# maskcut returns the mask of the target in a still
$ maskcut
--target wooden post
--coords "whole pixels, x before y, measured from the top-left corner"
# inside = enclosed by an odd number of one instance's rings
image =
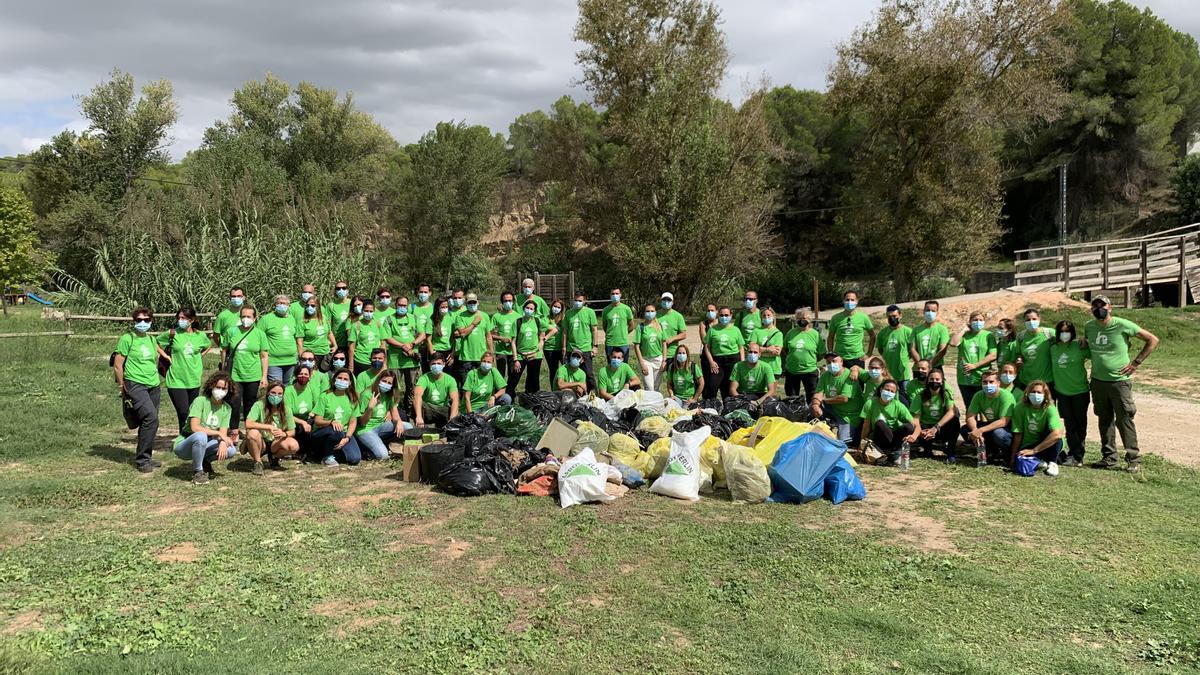
[[[819,280],[813,279],[812,286],[813,299],[812,306],[814,323],[819,317],[820,312],[819,305]]]
[[[1109,287],[1109,247],[1107,244],[1102,247],[1102,258],[1101,262],[1102,266],[1102,287],[1107,290]]]
[[[1063,278],[1063,292],[1069,292],[1070,288],[1070,253],[1068,248],[1064,247],[1059,250],[1061,250],[1063,261],[1063,270],[1062,274]]]
[[[569,297],[564,299],[564,307],[571,306],[570,304],[574,299],[576,293],[575,278],[575,271],[569,271],[569,286],[568,291]]]
[[[72,333],[70,323],[71,315],[69,310],[63,310],[64,318],[64,329],[68,336]]]
[[[1140,248],[1139,264],[1140,270],[1140,283],[1142,290],[1142,294],[1143,306],[1150,306],[1150,290],[1148,282],[1148,242],[1142,240]]]
[[[1180,236],[1178,241],[1179,249],[1179,271],[1178,275],[1179,293],[1178,306],[1181,308],[1186,306],[1187,302],[1187,295],[1188,291],[1186,269],[1186,236]]]

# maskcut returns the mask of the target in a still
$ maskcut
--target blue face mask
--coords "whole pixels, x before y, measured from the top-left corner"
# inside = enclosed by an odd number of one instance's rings
[[[971,322],[971,327],[973,331],[982,331],[985,326],[985,322],[980,320],[976,320]]]
[[[880,379],[882,376],[882,371],[879,369],[869,369],[869,376],[873,379]]]
[[[380,382],[378,386],[379,392],[384,394],[389,393],[393,389],[393,385],[388,382]]]
[[[842,304],[846,310],[850,311],[854,310],[857,306],[857,301],[847,300]]]
[[[373,311],[362,311],[362,318],[367,321],[371,321],[373,319],[374,313]]]
[[[654,320],[656,317],[656,312],[645,312],[644,315],[646,320],[649,321]]]
[[[339,390],[345,390],[349,388],[350,384],[349,380],[337,379],[334,382],[334,387]]]
[[[1011,374],[1007,373],[1001,373],[999,377],[1001,381],[1005,384],[1011,384],[1015,380],[1015,376]]]
[[[896,397],[896,393],[889,390],[880,390],[880,396],[881,400],[886,403],[891,401]]]
[[[706,312],[706,317],[708,320],[712,320],[716,318],[717,316],[717,312],[712,310]]]
[[[929,310],[924,312],[924,317],[926,322],[931,323],[936,320],[937,316],[937,312]]]
[[[466,307],[467,312],[471,313],[475,313],[478,309],[478,303],[469,303]]]
[[[340,299],[345,299],[348,295],[348,289],[339,289],[335,291],[336,297]]]
[[[276,313],[282,316],[287,315],[289,308],[289,306],[285,304],[276,304],[275,309]]]
[[[574,308],[576,309],[580,309],[584,306],[584,302],[579,300],[575,300],[573,303]]]
[[[147,321],[139,321],[134,323],[134,327],[136,331],[143,333],[148,332],[151,327],[151,323]]]
[[[550,308],[550,310],[552,315],[557,315],[561,313],[562,309],[563,308],[556,306],[554,306]]]
[[[991,395],[996,394],[999,388],[997,384],[993,382],[994,383],[986,383],[983,385],[983,389],[986,394]]]
[[[774,317],[770,316],[763,316],[761,322],[764,326],[768,326],[774,324]]]
[[[533,288],[523,288],[523,294],[526,296],[531,296],[533,292]]]
[[[748,310],[753,308],[754,304],[754,300],[745,299],[743,303],[743,307]]]
[[[722,315],[718,319],[719,323],[723,325],[729,324],[731,320],[731,317]]]
[[[619,367],[623,363],[623,359],[617,358],[611,358],[610,361],[610,366],[615,369]]]
[[[1044,394],[1039,392],[1031,392],[1029,395],[1030,404],[1031,403],[1036,406],[1040,406],[1044,401]]]
[[[384,307],[388,307],[393,303],[390,297],[386,298],[379,298],[379,304]]]
[[[620,302],[621,298],[622,297],[618,294],[614,294],[610,296],[611,301],[615,304]]]
[[[758,353],[747,353],[746,359],[748,363],[754,364],[758,363],[760,356]]]
[[[671,309],[673,306],[673,301],[669,300],[662,300],[661,305],[663,309]]]
[[[838,363],[830,363],[828,366],[828,370],[830,373],[835,375],[841,372],[842,368],[842,365]]]
[[[535,315],[535,310],[532,308],[525,308],[524,311],[524,316],[527,318],[531,318]]]
[[[430,364],[430,372],[435,375],[441,375],[444,368],[443,364]]]
[[[449,308],[445,307],[443,307],[439,309],[439,313],[443,315],[445,315],[449,313]]]
[[[408,312],[408,305],[401,305],[396,308],[396,316],[406,316]]]
[[[507,310],[511,310],[513,307],[513,302],[511,301],[504,301],[502,304],[503,309],[507,311]]]
[[[455,308],[461,307],[464,301],[459,298],[450,298],[449,303],[450,307]]]
[[[244,297],[230,297],[230,304],[234,307],[241,307],[244,303]]]
[[[305,306],[305,311],[308,316],[314,316],[317,311],[317,306]]]
[[[1036,331],[1040,325],[1040,321],[1035,319],[1033,320],[1028,320],[1025,322],[1028,329],[1032,331]]]
[[[314,360],[305,360],[301,362],[301,366],[302,365],[311,369],[315,367],[316,364]]]
[[[186,319],[178,319],[177,322],[177,328],[180,330],[186,330],[190,325],[190,321]]]
[[[379,359],[373,359],[371,362],[372,367],[376,369],[381,369],[384,365],[384,361]]]
[[[686,353],[678,352],[675,357],[676,361],[680,363],[684,363],[688,360],[688,356]]]
[[[418,300],[423,303],[428,301],[429,297],[429,293],[422,292],[417,294]]]
[[[361,315],[363,311],[363,307],[361,305],[357,305],[352,307],[352,313],[357,315]]]
[[[301,293],[301,300],[306,301],[312,298],[313,294],[313,293],[305,291]]]
[[[581,359],[577,357],[571,357],[569,360],[569,364],[573,367],[579,367],[581,364]]]
[[[480,369],[485,373],[489,372],[493,369],[493,364],[485,362],[480,364]]]
[[[283,400],[283,396],[276,394],[269,394],[267,397],[267,401],[272,405],[279,405]]]
[[[333,366],[336,368],[343,368],[346,364],[346,359],[333,359]]]

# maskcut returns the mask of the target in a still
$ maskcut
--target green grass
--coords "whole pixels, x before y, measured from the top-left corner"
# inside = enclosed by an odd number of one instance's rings
[[[909,474],[864,467],[868,501],[841,505],[734,505],[724,496],[687,505],[640,491],[608,505],[561,510],[549,498],[455,498],[397,481],[398,464],[374,464],[338,471],[305,465],[258,479],[240,459],[207,486],[190,486],[187,466],[164,452],[165,470],[145,478],[130,468],[132,434],[123,429],[106,362],[109,344],[43,338],[1,340],[0,381],[0,671],[71,672],[457,672],[466,671],[569,672],[1113,672],[1195,670],[1200,660],[1200,473],[1148,457],[1143,476],[1075,469],[1052,481],[917,461]],[[173,414],[163,397],[164,438]]]

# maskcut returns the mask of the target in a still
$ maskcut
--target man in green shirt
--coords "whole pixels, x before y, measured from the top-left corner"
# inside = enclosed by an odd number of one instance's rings
[[[825,355],[827,366],[818,379],[812,402],[812,411],[818,418],[826,417],[836,426],[839,440],[851,447],[857,447],[860,441],[861,423],[861,412],[863,405],[863,393],[857,379],[850,376],[849,369],[844,366],[844,359],[838,354],[831,352]]]
[[[419,318],[414,315],[407,296],[401,296],[397,301],[395,312],[388,322],[383,325],[383,337],[388,346],[388,368],[396,370],[405,383],[405,396],[403,403],[405,411],[412,410],[415,386],[418,378],[421,355],[424,351],[421,347],[428,338]]]
[[[758,301],[758,295],[756,291],[750,290],[744,294],[742,309],[735,313],[733,319],[734,323],[742,333],[743,339],[747,344],[753,341],[757,332],[762,326],[760,311],[757,305]]]
[[[617,347],[612,350],[608,365],[597,372],[597,395],[604,400],[609,400],[622,390],[627,388],[640,387],[641,383],[640,379],[630,366],[625,361],[625,352],[623,348]]]
[[[453,290],[449,299],[451,314],[455,316],[456,320],[465,310],[465,292],[461,287]]]
[[[562,322],[563,330],[567,333],[563,342],[564,352],[579,351],[582,355],[582,366],[586,375],[586,388],[590,392],[595,390],[595,375],[593,359],[597,352],[596,346],[600,340],[599,322],[595,311],[586,305],[586,294],[578,292],[570,309],[568,309]]]
[[[516,323],[521,316],[520,312],[514,309],[514,294],[505,290],[501,295],[501,304],[499,310],[491,316],[491,322],[490,337],[494,345],[496,357],[495,366],[501,376],[508,379],[511,375],[514,356],[513,350],[516,333]]]
[[[534,292],[534,283],[533,279],[527,278],[522,281],[522,289],[523,297],[522,308],[524,303],[531,300],[535,303],[536,307],[535,313],[538,317],[545,318],[549,317],[550,313],[549,307],[545,300]]]
[[[1140,471],[1138,440],[1134,418],[1136,407],[1133,399],[1131,378],[1143,362],[1158,346],[1160,338],[1130,321],[1113,315],[1111,302],[1105,295],[1099,295],[1092,299],[1092,313],[1094,318],[1085,324],[1084,335],[1092,362],[1091,391],[1094,408],[1098,419],[1102,445],[1102,458],[1098,465],[1101,469],[1117,467],[1116,432],[1119,431],[1126,454],[1127,470],[1133,473]],[[1145,342],[1135,359],[1129,359],[1130,340],[1135,337]]]
[[[620,347],[622,352],[629,352],[629,338],[635,327],[632,309],[627,305],[622,303],[621,288],[612,288],[610,295],[611,303],[603,309],[601,315],[601,321],[605,335],[606,357],[612,359],[613,348]]]
[[[681,313],[673,309],[674,300],[673,293],[665,292],[661,294],[660,303],[661,311],[658,315],[658,322],[663,327],[664,344],[667,348],[667,360],[674,358],[680,344],[686,339],[687,331],[686,320]]]
[[[584,355],[580,350],[574,350],[569,353],[568,357],[553,376],[554,390],[571,390],[577,397],[582,398],[587,392],[587,375],[583,369]]]
[[[414,402],[414,418],[416,427],[425,426],[427,422],[440,425],[459,415],[459,392],[457,384],[453,377],[444,372],[445,363],[442,357],[435,353],[430,360],[430,372],[421,376],[416,386]]]
[[[1010,455],[1012,440],[1010,423],[1015,403],[1013,396],[1007,391],[1000,388],[998,374],[994,372],[987,372],[982,379],[982,390],[974,396],[968,407],[965,425],[962,432],[966,441],[978,449],[979,464],[985,464],[990,457],[993,462],[1005,464]]]
[[[290,304],[289,315],[299,322],[303,322],[305,318],[305,306],[308,300],[316,294],[315,285],[310,283],[306,283],[302,285],[302,289],[298,299]]]
[[[390,289],[386,287],[381,287],[377,292],[375,306],[375,317],[381,324],[386,324],[391,317],[395,314],[394,301]]]
[[[349,345],[348,334],[348,324],[351,307],[348,285],[346,281],[337,281],[334,287],[334,300],[326,304],[323,309],[323,313],[330,323],[338,347],[345,349]]]
[[[921,359],[929,360],[933,368],[941,366],[950,341],[949,331],[946,325],[938,320],[938,313],[941,305],[935,300],[925,302],[923,314],[924,322],[913,331],[914,347],[914,360]]]
[[[858,294],[852,290],[844,293],[843,300],[844,310],[834,315],[829,324],[827,342],[827,349],[841,356],[844,364],[850,371],[850,377],[857,379],[859,370],[865,367],[864,356],[875,350],[876,334],[873,323],[865,313],[857,309],[858,303]]]
[[[756,402],[760,404],[775,396],[777,388],[775,374],[771,365],[761,360],[761,346],[756,343],[750,343],[747,348],[745,360],[738,363],[734,366],[731,376],[730,392],[732,396],[736,396],[740,393],[759,397]]]
[[[223,336],[227,334],[230,329],[238,324],[240,317],[240,311],[245,301],[245,293],[241,287],[233,287],[230,292],[228,306],[219,312],[215,318],[212,327],[211,341],[213,347],[220,348],[224,346],[222,342]],[[228,367],[223,367],[222,370],[228,371]]]
[[[124,334],[118,340],[113,361],[114,375],[119,384],[128,427],[138,429],[134,464],[140,473],[151,473],[154,467],[161,464],[152,460],[151,454],[158,427],[158,415],[161,398],[160,378],[157,369],[157,363],[160,351],[154,337],[149,335],[152,319],[150,309],[142,307],[132,313],[133,323],[132,331]]]
[[[902,324],[902,312],[899,306],[893,304],[886,309],[888,325],[879,331],[876,347],[880,356],[884,359],[890,375],[897,381],[900,399],[906,406],[912,402],[908,391],[911,374],[912,355],[915,351],[913,347],[913,332],[911,328]]]
[[[466,375],[479,364],[484,353],[495,352],[491,335],[492,323],[486,313],[479,311],[479,300],[475,293],[466,294],[464,311],[454,321],[454,335],[456,339],[454,344],[455,358],[455,382],[465,381]]]

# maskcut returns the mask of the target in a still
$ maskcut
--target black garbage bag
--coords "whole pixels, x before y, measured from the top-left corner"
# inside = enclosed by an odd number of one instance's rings
[[[632,434],[636,427],[636,421],[631,423],[623,419],[610,420],[606,416],[603,423],[598,425],[610,435],[620,433]]]
[[[579,399],[573,390],[562,390],[557,392],[557,394],[560,400],[560,411],[564,410],[570,406],[574,405]]]
[[[429,483],[435,483],[442,470],[449,466],[459,462],[465,458],[462,447],[456,444],[442,443],[424,445],[419,451],[418,460],[421,470],[422,482]]]
[[[741,428],[753,426],[755,423],[755,417],[746,409],[736,409],[721,416],[734,423],[737,427]]]
[[[457,439],[459,434],[468,429],[492,428],[490,422],[486,417],[478,413],[464,413],[449,420],[444,427],[445,435],[448,440],[453,441]]]
[[[631,428],[636,428],[637,424],[641,421],[641,412],[635,407],[630,407],[621,411],[619,415],[619,422],[626,424]]]
[[[438,474],[438,487],[450,494],[461,496],[478,496],[486,494],[516,494],[511,464],[506,459],[500,456],[467,458],[446,467]]]
[[[599,410],[583,402],[577,402],[564,408],[560,415],[564,420],[570,422],[572,427],[574,422],[581,421],[587,421],[604,429],[609,422],[608,418]]]
[[[769,400],[762,405],[762,416],[782,417],[794,422],[811,422],[814,416],[803,395],[780,400],[774,399]]]
[[[462,448],[464,457],[473,457],[488,454],[496,454],[488,451],[488,447],[494,440],[494,431],[489,427],[483,428],[469,428],[459,433],[454,443]]]
[[[755,416],[758,407],[756,401],[757,396],[746,394],[740,394],[736,396],[731,396],[724,399],[719,409],[722,415],[727,414],[736,410],[746,410]]]
[[[648,450],[650,445],[661,438],[661,437],[652,432],[640,430],[635,430],[632,435],[637,439],[642,450]]]
[[[728,438],[738,426],[733,422],[718,415],[700,412],[689,419],[681,419],[674,425],[674,429],[683,432],[693,431],[703,426],[711,427],[712,435],[724,440]]]
[[[500,438],[491,442],[487,449],[487,453],[499,455],[508,461],[514,476],[519,476],[527,470],[538,464],[545,462],[549,453],[544,450],[535,449],[535,443],[517,439]]]
[[[691,403],[688,407],[688,409],[713,409],[718,411],[722,411],[722,402],[718,399],[701,399]]]
[[[561,399],[556,392],[520,393],[517,397],[517,401],[520,406],[533,412],[539,422],[544,426],[561,412],[563,407]]]

